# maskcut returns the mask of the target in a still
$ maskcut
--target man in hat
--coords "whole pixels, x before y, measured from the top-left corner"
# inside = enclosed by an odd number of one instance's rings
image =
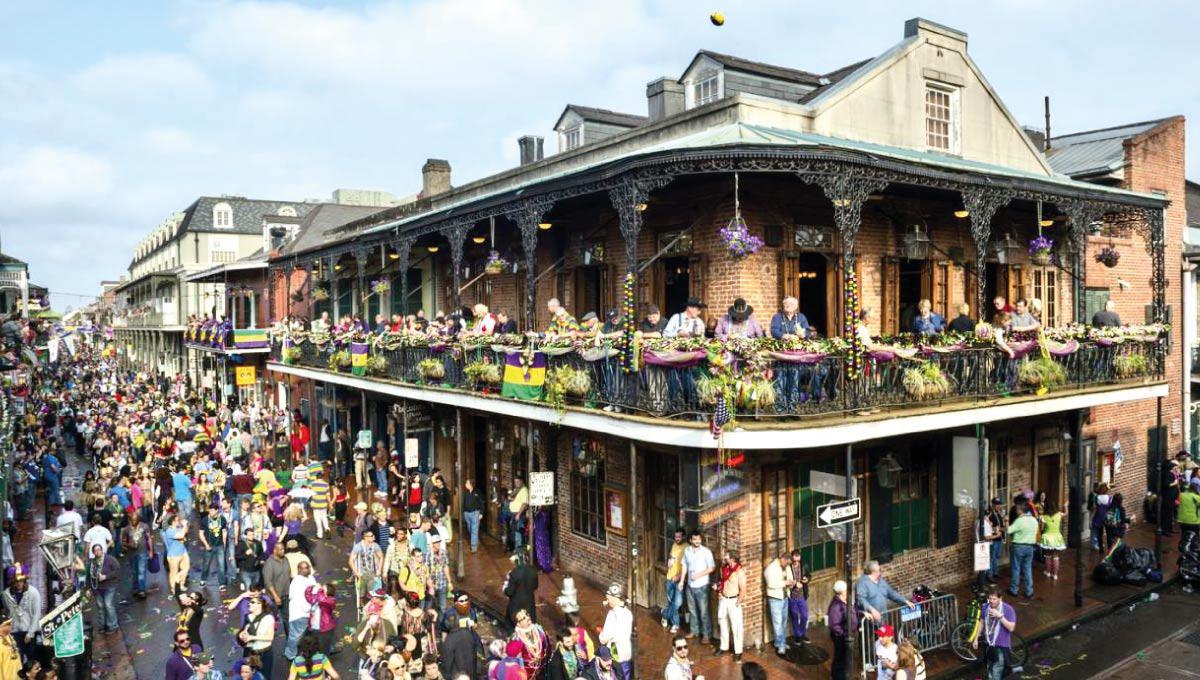
[[[38,590],[29,584],[27,567],[20,563],[16,563],[13,568],[10,584],[1,597],[5,609],[12,618],[12,633],[15,638],[22,657],[26,663],[32,661],[37,651],[35,639],[43,612],[42,597]]]
[[[524,610],[528,612],[533,622],[537,623],[537,613],[535,603],[539,577],[538,571],[531,566],[526,564],[520,553],[516,553],[510,558],[515,564],[514,568],[508,574],[503,591],[509,600],[506,612],[506,617],[510,626],[515,626],[517,612]]]
[[[707,307],[699,298],[694,297],[687,299],[685,311],[672,315],[662,335],[669,338],[678,337],[698,337],[703,338],[705,334],[705,324],[701,315],[703,310]]]
[[[989,569],[985,572],[981,572],[980,577],[985,578],[990,582],[995,583],[998,579],[999,562],[1003,552],[1005,533],[1005,519],[1003,511],[1004,502],[1000,497],[993,497],[988,511],[980,515],[976,525],[976,542],[990,542],[989,552]]]
[[[546,331],[547,335],[572,335],[580,331],[580,325],[576,320],[561,304],[557,298],[551,298],[547,303],[547,309],[551,316],[551,321],[549,326]]]
[[[581,677],[587,680],[622,680],[623,678],[614,667],[613,655],[609,647],[605,646],[600,646],[597,650],[596,655],[592,663],[581,673]],[[628,680],[627,676],[624,680]]]
[[[583,315],[581,324],[580,333],[586,335],[593,336],[600,332],[601,326],[596,312],[592,311],[588,311]]]
[[[165,664],[165,680],[191,680],[195,677],[194,660],[201,651],[200,645],[194,644],[187,629],[179,629],[174,633],[172,651]]]
[[[599,630],[598,639],[601,645],[597,652],[598,659],[602,650],[608,650],[610,645],[615,648],[616,656],[615,660],[622,677],[628,680],[632,678],[632,642],[633,614],[625,605],[622,586],[614,583],[606,590],[605,605],[608,610],[604,624]]]
[[[212,653],[201,652],[194,655],[192,661],[194,668],[194,680],[224,680],[225,676],[222,672],[213,668],[214,661]]]
[[[763,328],[753,316],[753,307],[743,298],[738,297],[727,310],[727,314],[721,317],[715,329],[715,337],[720,340],[725,340],[731,337],[755,338],[764,336]]]

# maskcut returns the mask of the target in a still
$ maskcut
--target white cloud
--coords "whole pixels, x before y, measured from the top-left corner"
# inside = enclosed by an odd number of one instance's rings
[[[158,103],[165,108],[176,104],[181,100],[207,96],[211,89],[211,82],[203,70],[189,58],[180,54],[157,53],[132,53],[105,58],[77,72],[69,80],[80,94],[93,99],[127,103]]]
[[[141,137],[146,148],[151,152],[168,155],[187,154],[196,150],[196,144],[192,135],[186,131],[171,127],[159,127],[146,130]]]
[[[72,149],[38,146],[14,154],[11,162],[0,166],[0,205],[6,205],[6,210],[39,209],[61,205],[85,206],[88,202],[108,196],[113,188],[115,175],[112,165],[105,159]]]

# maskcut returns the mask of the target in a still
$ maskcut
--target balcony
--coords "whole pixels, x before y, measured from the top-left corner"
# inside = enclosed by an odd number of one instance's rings
[[[282,340],[275,336],[271,349],[273,362],[411,386],[488,395],[526,396],[562,412],[568,407],[690,421],[708,421],[722,400],[732,419],[769,423],[840,414],[950,406],[968,408],[1013,397],[1047,398],[1085,389],[1144,384],[1161,378],[1160,326],[1140,326],[1115,329],[1066,328],[1008,338],[1012,358],[988,338],[945,336],[920,341],[912,336],[853,350],[839,339],[785,343],[769,339],[720,341],[690,339],[639,341],[639,364],[630,371],[623,365],[619,345],[590,338],[551,340],[513,336],[448,344],[409,335],[361,336],[336,340],[326,335]],[[545,385],[527,390],[503,380],[537,375],[544,365]],[[361,358],[355,369],[355,349]]]
[[[114,326],[119,327],[152,329],[178,325],[178,317],[174,311],[166,312],[151,311],[138,314],[130,314],[114,319]]]
[[[269,351],[268,330],[253,328],[233,328],[230,322],[217,322],[192,323],[184,333],[185,346],[204,351],[230,354],[247,353],[265,353]]]

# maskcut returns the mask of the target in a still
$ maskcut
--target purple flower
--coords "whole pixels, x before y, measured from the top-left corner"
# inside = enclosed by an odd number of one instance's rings
[[[1029,254],[1033,255],[1041,252],[1053,250],[1054,241],[1043,235],[1039,235],[1029,243]]]
[[[757,252],[764,244],[763,240],[750,232],[747,224],[739,213],[724,227],[720,229],[719,236],[734,257],[743,257]]]

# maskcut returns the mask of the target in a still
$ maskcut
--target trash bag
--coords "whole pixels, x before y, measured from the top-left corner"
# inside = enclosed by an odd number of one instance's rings
[[[1132,548],[1123,545],[1113,552],[1111,561],[1122,574],[1134,571],[1144,572],[1154,566],[1153,552],[1144,548]]]
[[[1123,573],[1110,561],[1103,561],[1094,568],[1093,575],[1093,579],[1098,583],[1105,585],[1118,585],[1122,583],[1123,579]]]
[[[1141,586],[1146,584],[1147,578],[1144,572],[1139,570],[1132,570],[1125,573],[1122,578],[1123,582],[1130,585]]]
[[[1164,578],[1161,569],[1152,568],[1147,571],[1146,575],[1147,581],[1158,584],[1163,582]]]

